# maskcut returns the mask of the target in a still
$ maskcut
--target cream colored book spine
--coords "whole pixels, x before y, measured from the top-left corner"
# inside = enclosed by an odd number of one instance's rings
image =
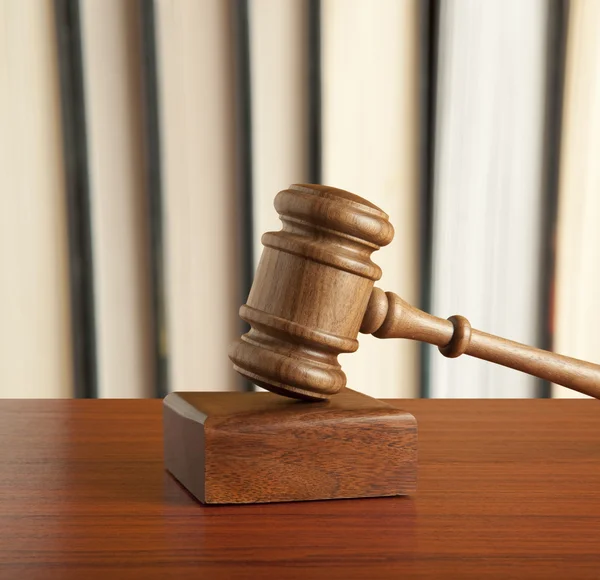
[[[555,317],[554,348],[557,352],[600,364],[600,335],[597,330],[600,320],[600,270],[600,165],[598,161],[600,144],[600,4],[594,0],[578,0],[570,4],[569,27],[567,39],[567,47],[562,139],[560,163],[555,292]],[[554,384],[553,397],[585,397],[580,394]]]
[[[304,182],[308,180],[307,105],[307,53],[307,3],[303,0],[250,0],[249,6],[250,26],[251,88],[252,123],[254,264],[257,265],[262,251],[261,237],[264,232],[280,229],[281,225],[273,205],[274,195],[291,184]]]
[[[93,243],[97,336],[98,396],[114,398],[154,396],[151,354],[148,240],[143,158],[142,111],[139,11],[136,3],[117,0],[82,0],[81,16],[86,108]]]
[[[72,354],[70,310],[67,216],[62,141],[59,74],[53,5],[51,0],[28,2],[20,0],[4,0],[0,5],[0,171],[2,183],[0,217],[0,397],[70,397],[73,393]]]
[[[236,205],[234,101],[231,16],[229,3],[221,0],[156,0],[157,49],[160,74],[160,121],[162,153],[166,280],[166,303],[170,389],[181,391],[215,390],[234,390],[239,381],[227,356],[228,346],[239,333],[238,315],[239,301],[236,255],[237,210]]]
[[[418,206],[419,202],[419,158],[418,1],[381,0],[375,5],[368,0],[322,0],[322,41],[323,91],[322,95],[323,141],[323,183],[348,190],[370,200],[388,213],[397,233],[392,244],[376,253],[373,259],[383,268],[384,276],[377,284],[384,289],[394,291],[413,304],[418,304],[419,290]],[[360,351],[341,360],[350,387],[377,397],[417,397],[419,382],[419,346],[409,341],[383,341],[370,336],[359,335]]]

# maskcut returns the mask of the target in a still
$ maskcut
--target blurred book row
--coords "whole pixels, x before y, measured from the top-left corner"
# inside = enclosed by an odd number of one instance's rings
[[[229,390],[247,388],[231,368],[226,349],[242,328],[237,316],[261,251],[261,233],[280,227],[272,202],[276,193],[293,182],[319,182],[356,192],[386,210],[397,232],[393,243],[373,256],[385,273],[378,285],[437,315],[463,314],[480,330],[600,363],[600,63],[600,4],[594,0],[424,0],[153,0],[3,0],[0,4],[0,397],[157,397],[171,390]],[[342,362],[350,387],[378,397],[530,397],[568,394],[526,375],[477,360],[443,358],[433,347],[361,336],[359,351]]]

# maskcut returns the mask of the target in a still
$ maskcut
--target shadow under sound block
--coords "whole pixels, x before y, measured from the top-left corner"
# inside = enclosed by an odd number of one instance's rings
[[[165,467],[192,495],[205,504],[257,503],[408,495],[416,490],[417,455],[417,424],[413,416],[388,404],[349,389],[345,389],[330,400],[317,403],[307,403],[268,393],[206,392],[172,393],[165,398],[163,405]]]

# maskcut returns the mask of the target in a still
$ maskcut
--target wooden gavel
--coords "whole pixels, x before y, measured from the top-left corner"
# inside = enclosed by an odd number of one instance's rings
[[[452,358],[465,354],[516,369],[600,399],[600,366],[528,346],[473,329],[467,319],[461,316],[453,316],[446,320],[430,315],[408,304],[393,292],[385,293],[373,285],[381,276],[381,269],[370,260],[372,252],[391,242],[394,232],[386,213],[366,200],[346,191],[325,186],[299,184],[280,192],[274,200],[283,225],[282,231],[265,233],[262,237],[264,248],[247,303],[240,308],[240,316],[251,325],[251,330],[230,346],[229,356],[237,371],[259,386],[288,397],[310,400],[327,399],[345,386],[346,378],[337,360],[338,353],[356,352],[358,331],[381,338],[407,338],[437,345],[444,356]]]

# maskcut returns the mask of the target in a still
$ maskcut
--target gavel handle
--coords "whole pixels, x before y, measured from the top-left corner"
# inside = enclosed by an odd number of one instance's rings
[[[436,345],[444,356],[452,358],[465,354],[512,368],[566,387],[596,398],[600,398],[600,365],[557,354],[532,347],[473,329],[467,319],[461,316],[453,316],[446,320],[426,313],[410,305],[392,292],[385,293],[379,288],[374,287],[361,328],[361,333],[372,334],[379,338],[407,338],[421,341]]]

